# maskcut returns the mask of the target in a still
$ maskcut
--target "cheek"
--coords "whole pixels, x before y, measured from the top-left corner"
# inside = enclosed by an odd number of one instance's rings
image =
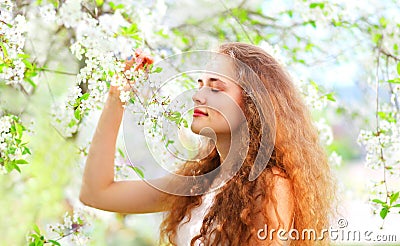
[[[227,120],[232,128],[235,128],[242,123],[245,119],[244,114],[242,110],[243,106],[242,101],[239,96],[238,98],[233,99],[235,100],[234,102],[232,98],[228,98],[230,99],[224,98],[224,100],[220,100],[214,104],[213,108],[217,109],[212,111],[212,116],[216,121],[216,123],[227,124]]]

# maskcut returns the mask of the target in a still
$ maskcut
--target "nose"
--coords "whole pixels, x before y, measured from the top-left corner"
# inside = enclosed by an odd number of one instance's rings
[[[203,92],[204,88],[202,88],[197,91],[196,92],[192,97],[192,99],[195,103],[196,104],[204,104],[206,103],[206,99],[204,94]]]

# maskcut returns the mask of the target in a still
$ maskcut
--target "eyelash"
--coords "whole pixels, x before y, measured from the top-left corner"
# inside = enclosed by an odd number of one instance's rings
[[[212,92],[216,93],[219,92],[220,92],[220,90],[212,88],[210,88]],[[203,87],[201,86],[199,86],[198,89],[199,90]]]

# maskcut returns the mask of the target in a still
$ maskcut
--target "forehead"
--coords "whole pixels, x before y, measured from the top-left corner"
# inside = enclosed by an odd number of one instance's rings
[[[216,78],[220,79],[225,82],[229,82],[237,84],[236,80],[236,76],[234,64],[231,58],[227,56],[223,55],[217,55],[210,58],[207,63],[204,71],[201,75],[201,77],[205,79],[212,78]]]

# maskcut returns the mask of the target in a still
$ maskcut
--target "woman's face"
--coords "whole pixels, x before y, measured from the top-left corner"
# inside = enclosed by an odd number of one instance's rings
[[[217,59],[208,65],[208,72],[203,73],[198,79],[198,86],[199,90],[193,95],[194,107],[193,121],[191,126],[191,130],[198,135],[203,128],[208,127],[212,129],[217,136],[221,134],[228,134],[235,130],[241,124],[245,121],[244,115],[242,112],[242,89],[238,84],[234,82],[235,72],[232,63],[226,59]]]

